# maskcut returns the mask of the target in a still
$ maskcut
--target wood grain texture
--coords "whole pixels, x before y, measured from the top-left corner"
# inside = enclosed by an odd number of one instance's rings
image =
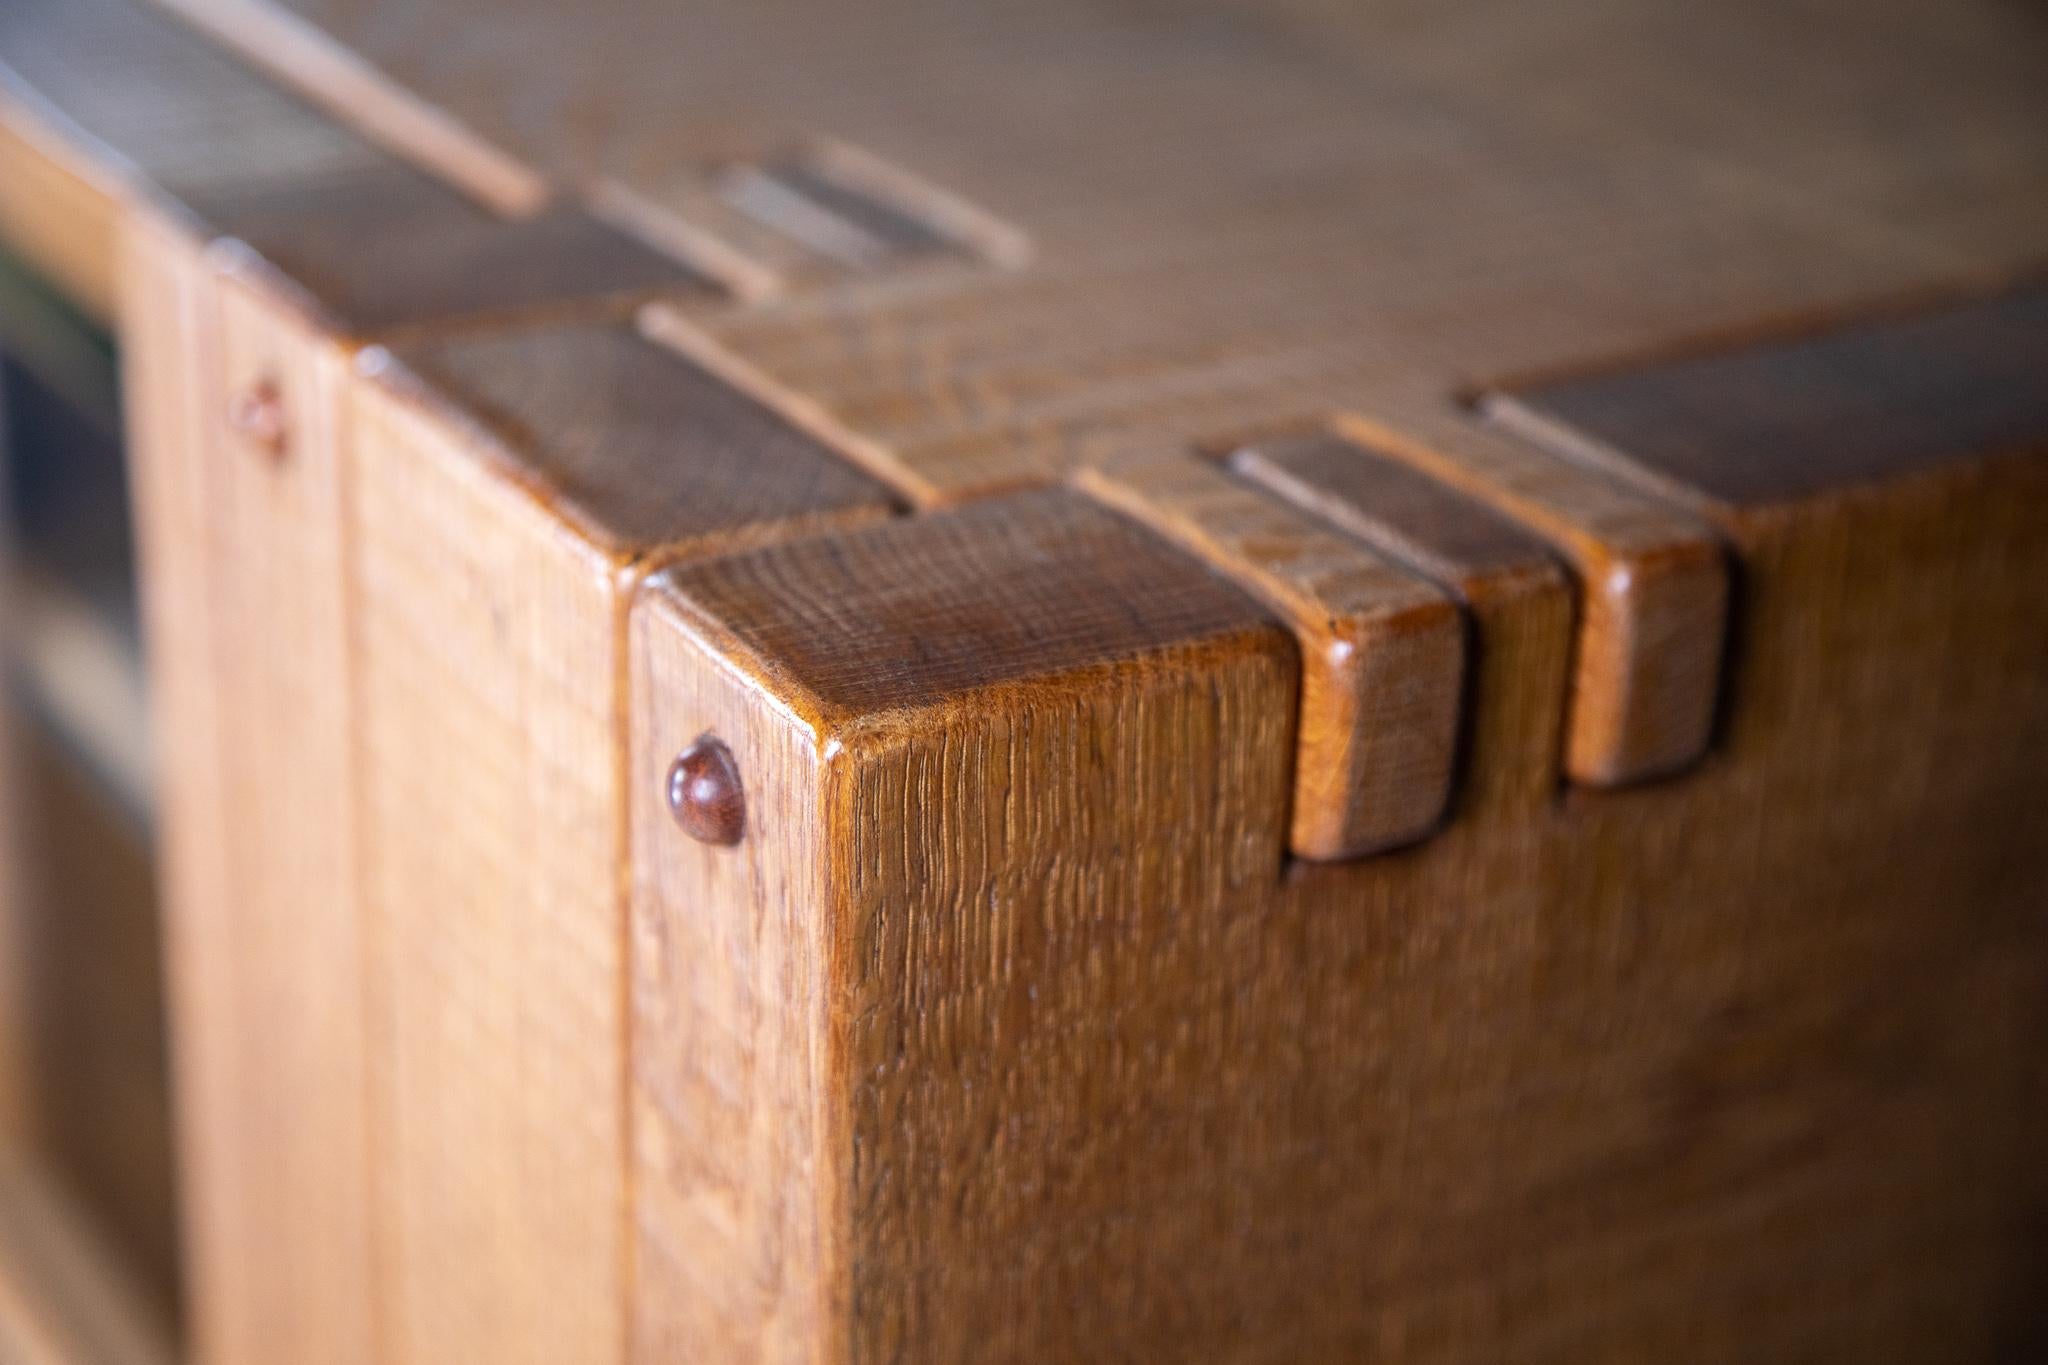
[[[643,1166],[641,1292],[665,1330],[642,1340],[651,1360],[708,1322],[740,1358],[868,1359],[904,1353],[957,1356],[969,1343],[902,1290],[932,1255],[967,1282],[1001,1280],[1049,1234],[1003,1175],[1011,1143],[1086,1156],[1096,1139],[1013,1129],[1047,1116],[1013,1110],[997,1057],[1058,1071],[1069,1053],[1024,978],[922,1016],[923,991],[950,970],[1086,953],[1087,921],[1160,913],[1220,853],[1238,877],[1264,881],[1283,857],[1282,830],[1239,841],[1248,813],[1284,810],[1297,672],[1288,636],[1226,583],[1183,572],[1175,554],[1133,527],[1068,495],[1039,494],[851,535],[685,566],[656,580],[635,614],[635,937],[653,974],[637,977]],[[662,806],[659,777],[672,749],[706,727],[731,741],[759,819],[739,850],[716,850],[679,837]],[[938,1080],[920,1058],[936,1042],[993,1086],[939,1127],[917,1131],[918,1096]],[[1070,918],[1095,858],[1131,858],[1163,903],[1098,899]],[[960,1260],[919,1234],[931,1216],[966,1219],[999,1255]],[[1156,861],[1135,823],[1157,801],[1182,818],[1176,855]],[[998,884],[970,880],[1014,856]],[[815,589],[828,576],[842,587],[828,602]]]
[[[369,1347],[370,1234],[357,852],[351,782],[349,668],[344,646],[338,414],[346,354],[256,293],[210,272],[200,244],[169,227],[136,220],[125,269],[130,392],[158,733],[175,737],[166,756],[167,917],[183,1165],[200,1351],[206,1360],[363,1360]],[[226,428],[230,397],[258,381],[278,385],[293,427],[286,459],[255,451]]]
[[[567,535],[545,506],[406,406],[366,387],[349,408],[352,461],[344,522],[350,545],[350,664],[359,701],[351,721],[365,886],[356,910],[369,946],[364,973],[373,1046],[367,1098],[380,1225],[377,1260],[381,1361],[610,1361],[622,1352],[624,1291],[620,900],[614,873],[620,825],[614,709],[616,567],[597,549]]]
[[[116,294],[116,239],[126,196],[152,193],[168,182],[194,189],[255,177],[324,173],[375,161],[375,148],[218,52],[213,46],[133,0],[21,0],[0,13],[1,148],[10,159],[0,202],[9,206],[5,230],[78,299],[111,322]]]
[[[818,1320],[844,1359],[1979,1360],[2042,1339],[2029,1277],[2048,1191],[2031,1156],[2048,1131],[2039,1048],[2048,955],[2031,801],[2048,748],[2037,574],[2048,559],[2043,463],[2008,456],[1825,502],[1746,546],[1738,700],[1724,745],[1685,782],[1496,807],[1403,855],[1280,873],[1291,671],[1270,643],[1203,650],[1191,676],[1159,663],[1039,673],[1102,659],[1102,647],[956,655],[993,606],[1096,620],[1100,601],[1143,603],[1122,553],[1066,559],[1061,608],[1016,602],[1039,579],[1005,572],[1029,498],[694,566],[662,580],[636,614],[637,839],[636,921],[665,973],[639,985],[660,1167],[642,1169],[643,1207],[671,1278],[641,1282],[676,1331],[738,1311],[735,1353],[770,1358]],[[733,737],[772,814],[738,851],[680,839],[661,806],[661,765],[705,727]],[[712,1094],[751,1143],[745,1163],[691,1120]],[[787,1258],[810,1248],[800,1312],[775,1313]],[[823,1124],[816,1166],[786,1147],[790,1122]],[[824,864],[781,886],[785,838]],[[806,1176],[793,1190],[760,1173],[779,1159]]]
[[[661,563],[888,516],[884,492],[767,414],[620,326],[577,325],[425,344],[369,359],[349,405],[350,646],[358,694],[355,731],[375,1060],[371,1092],[377,1186],[388,1223],[379,1241],[385,1360],[611,1361],[625,1352],[630,1257],[625,1078],[624,607],[641,575]],[[663,500],[630,496],[651,483],[675,489]]]
[[[1944,462],[2048,445],[2048,287],[2032,286],[1939,305],[1911,308],[1823,331],[1726,347],[1602,373],[1563,377],[1489,399],[1488,410],[1501,424],[1551,444],[1569,447],[1683,501],[1702,502],[1722,513],[1834,494],[1916,474]]]
[[[1458,606],[1440,591],[1193,455],[1147,452],[1084,471],[1077,486],[1209,563],[1265,603],[1296,635],[1302,672],[1290,845],[1299,856],[1326,860],[1361,856],[1414,842],[1429,833],[1443,816],[1453,781],[1465,684],[1467,622]]]
[[[1579,615],[1564,770],[1575,780],[1596,786],[1622,785],[1670,774],[1698,762],[1713,734],[1726,641],[1730,568],[1726,548],[1705,523],[1602,474],[1485,430],[1436,403],[1409,400],[1386,409],[1396,415],[1384,421],[1347,413],[1332,424],[1336,432],[1461,491],[1539,533],[1571,563],[1579,586]]]
[[[555,191],[535,169],[477,137],[444,110],[385,79],[367,63],[277,7],[240,0],[163,0],[164,7],[186,18],[221,43],[270,72],[340,123],[358,130],[508,217],[524,217],[543,210]]]
[[[1352,442],[1317,433],[1261,439],[1234,452],[1228,463],[1240,476],[1322,519],[1454,594],[1472,616],[1473,651],[1461,814],[1482,819],[1500,804],[1526,806],[1551,800],[1558,786],[1574,621],[1573,589],[1559,562],[1538,538],[1451,487]]]
[[[23,0],[0,17],[0,59],[68,88],[67,130],[128,127],[141,179],[225,216],[301,279],[320,327],[410,325],[409,309],[557,312],[554,290],[679,289],[662,311],[811,439],[775,432],[714,384],[675,409],[633,406],[616,448],[570,419],[579,376],[635,371],[613,337],[544,383],[518,344],[400,394],[358,488],[333,339],[268,295],[277,277],[153,238],[134,283],[158,656],[175,716],[178,1009],[207,1358],[307,1359],[299,1337],[417,1355],[597,1353],[839,1359],[1952,1360],[2037,1356],[2048,948],[2039,847],[2044,491],[2039,450],[1909,452],[1845,487],[1904,427],[1824,447],[1808,497],[1734,505],[1751,483],[1665,477],[1734,405],[1663,433],[1672,394],[1617,409],[1640,452],[1535,445],[1476,423],[1454,395],[1805,318],[2037,266],[2048,207],[2040,16],[1989,0],[1942,7],[1473,0],[1365,10],[1312,0],[951,9],[920,4],[633,7],[289,0],[446,122],[632,208],[636,228],[762,286],[737,299],[592,246],[585,218],[504,223],[237,67],[219,79],[278,120],[198,99],[192,126],[278,128],[284,175],[234,136],[146,139],[151,106],[97,55],[120,0]],[[1286,862],[1300,676],[1287,630],[1195,557],[1065,492],[960,503],[1065,479],[1126,449],[1201,446],[1328,413],[1343,438],[1486,505],[1552,546],[1580,588],[1560,796],[1533,764],[1565,664],[1560,595],[1550,587],[1477,622],[1470,812],[1415,849],[1335,868]],[[728,174],[830,140],[1029,251],[852,253],[855,270],[720,193]],[[660,806],[667,763],[706,729],[735,747],[754,817],[735,849],[688,840]],[[887,511],[864,484],[807,509],[792,477],[745,478],[734,450],[820,452],[821,439],[935,513],[854,532],[809,519]],[[1394,501],[1352,519],[1327,498],[1312,513],[1450,585],[1473,546],[1433,547]],[[700,415],[714,439],[704,500],[624,497],[663,470],[652,428]],[[269,383],[284,440],[240,464],[220,413]],[[372,939],[360,961],[335,932],[335,810]],[[673,555],[740,550],[667,575],[624,622],[634,578]],[[366,1042],[331,980],[297,990],[316,961],[368,991]],[[419,256],[362,252],[369,225],[418,224]],[[256,1106],[243,1068],[288,1070],[284,1105]],[[283,998],[276,1041],[250,1042],[263,984]],[[340,1049],[342,1084],[311,1091],[313,1042]],[[350,1105],[380,1191],[351,1188]],[[689,520],[727,497],[768,529]],[[1994,412],[2013,382],[1940,392]],[[534,373],[532,411],[487,376]],[[334,1263],[310,1278],[286,1221]],[[248,740],[296,765],[273,789]]]
[[[424,382],[451,416],[477,424],[513,455],[506,468],[549,491],[559,510],[590,540],[622,558],[655,546],[687,542],[699,553],[772,536],[886,515],[894,504],[887,490],[812,437],[689,360],[645,339],[621,322],[570,324],[449,338],[396,350],[404,366]]]
[[[1179,640],[1279,629],[1248,595],[1157,539],[1075,494],[1051,491],[974,505],[942,517],[917,519],[686,566],[667,577],[671,595],[686,595],[706,617],[729,622],[740,648],[776,662],[777,678],[799,689],[803,716],[831,724],[862,715],[889,713],[971,689],[1015,685],[1040,674],[1097,668]],[[777,611],[760,610],[761,595],[772,594]]]
[[[808,728],[769,708],[721,654],[691,634],[656,577],[631,614],[628,804],[631,810],[631,1106],[633,1209],[632,1361],[692,1358],[805,1363],[842,1357],[846,1272],[843,1122],[833,1111],[830,1073],[833,925],[824,913],[820,741]],[[668,767],[678,753],[704,733],[716,736],[732,752],[750,815],[743,841],[731,849],[698,842],[676,827],[665,798]]]

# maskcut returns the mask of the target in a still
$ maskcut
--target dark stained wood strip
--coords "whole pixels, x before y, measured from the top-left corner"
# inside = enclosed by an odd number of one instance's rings
[[[336,329],[363,338],[427,323],[516,315],[594,299],[639,297],[655,292],[715,293],[711,281],[579,210],[564,207],[519,220],[503,220],[432,178],[390,159],[335,174],[221,188],[165,187],[214,230],[237,239],[302,289]]]
[[[1800,338],[1757,344],[1548,383],[1490,397],[1487,409],[1497,420],[1532,437],[1594,456],[1634,477],[1706,502],[1741,508],[1790,502],[1919,472],[1955,459],[2048,447],[2048,286],[2034,285],[1954,305],[1897,315]]]
[[[1623,786],[1671,775],[1697,763],[1710,744],[1727,633],[1730,568],[1725,543],[1704,518],[1604,472],[1498,431],[1453,408],[1441,395],[1408,395],[1369,416],[1352,411],[1332,418],[1331,430],[1385,458],[1442,483],[1539,536],[1569,562],[1578,586],[1570,707],[1563,766],[1572,781],[1598,787]]]
[[[611,297],[717,292],[709,279],[577,208],[559,205],[511,220],[372,143],[174,21],[124,0],[23,0],[0,13],[0,55],[13,82],[109,165],[180,207],[205,234],[237,238],[293,282],[335,329],[361,338],[433,322],[464,321]]]
[[[889,491],[811,436],[719,378],[620,323],[585,322],[425,341],[396,349],[403,366],[458,415],[481,426],[505,449],[520,479],[541,484],[592,539],[621,555],[683,544],[700,552],[780,527],[889,515],[896,505]]]
[[[1165,542],[1074,492],[1051,490],[980,502],[958,510],[684,565],[661,576],[663,597],[712,629],[798,709],[823,724],[958,700],[993,688],[1138,661],[1176,647],[1294,652],[1288,635],[1252,597]]]
[[[1338,435],[1317,433],[1257,442],[1234,453],[1229,462],[1243,476],[1312,511],[1464,596],[1484,589],[1488,581],[1505,576],[1555,577],[1559,565],[1544,542],[1508,519],[1441,482]]]

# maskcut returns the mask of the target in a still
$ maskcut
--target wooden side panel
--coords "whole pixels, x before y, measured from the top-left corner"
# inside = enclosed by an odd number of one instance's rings
[[[623,1350],[622,907],[617,875],[624,816],[617,772],[616,587],[612,563],[564,531],[542,504],[386,390],[361,385],[354,403],[348,517],[364,883],[363,908],[373,1047],[371,1105],[386,1361],[617,1362]]]
[[[243,284],[214,276],[191,240],[139,219],[127,256],[126,316],[139,510],[159,735],[166,735],[167,917],[185,1201],[190,1221],[197,1345],[205,1361],[364,1361],[369,1355],[369,1201],[365,1139],[360,937],[354,911],[356,860],[351,794],[336,406],[343,356]],[[239,399],[262,389],[274,392],[286,434],[273,450],[230,428]]]
[[[818,732],[828,943],[827,1112],[843,1114],[844,1203],[806,1181],[794,1197],[842,1218],[851,1360],[1205,1359],[1970,1361],[2037,1350],[2044,1328],[2029,1276],[2048,1195],[2035,1154],[2048,1129],[2039,1039],[2048,1011],[2048,937],[2033,797],[2048,747],[2039,575],[2048,562],[2042,462],[2015,457],[1962,465],[1774,519],[1745,538],[1737,701],[1725,744],[1683,782],[1500,803],[1401,856],[1282,870],[1292,669],[1254,636],[1218,639],[1219,618],[1151,578],[1147,553],[1047,498],[1016,498],[855,535],[687,566],[669,577],[663,606],[770,709]],[[727,1183],[642,1165],[642,1216],[690,1229],[732,1209],[701,1193]],[[696,1015],[663,1021],[668,1056],[640,1075],[647,1088],[752,1054],[684,1052]],[[682,708],[648,748],[635,786],[658,784],[662,758],[726,714]],[[666,934],[715,903],[685,864],[656,890]],[[637,830],[646,850],[674,840],[649,792]],[[724,1275],[698,1282],[715,1302],[765,1320]],[[642,1003],[675,999],[678,976],[641,982]],[[782,1089],[735,1112],[796,1103]],[[1197,663],[1171,641],[1206,638]],[[672,973],[707,955],[669,952]]]
[[[1209,915],[1231,886],[1270,885],[1285,830],[1287,705],[1296,683],[1291,660],[1256,646],[1224,657],[1158,657],[1072,686],[1042,685],[1008,705],[963,708],[848,746],[827,781],[832,916],[837,930],[836,1083],[850,1088],[853,1359],[1218,1358],[1224,1342],[1181,1328],[1184,1300],[1239,1293],[1193,1268],[1241,1261],[1240,1229],[1270,1213],[1220,1154],[1249,1057],[1231,1047],[1239,988],[1273,952],[1259,914]]]
[[[118,267],[125,361],[121,367],[154,741],[159,865],[185,1277],[194,1357],[203,1361],[248,1359],[245,1314],[251,1291],[239,1265],[239,1224],[247,1219],[226,1172],[237,1143],[229,964],[218,946],[230,940],[224,815],[219,799],[222,721],[212,680],[205,544],[209,519],[204,469],[209,424],[201,402],[213,371],[210,290],[200,244],[155,216],[134,213],[123,226]]]
[[[842,1194],[850,1159],[832,1097],[826,1024],[834,927],[826,915],[821,875],[825,832],[819,801],[820,738],[773,703],[758,682],[735,673],[721,640],[700,635],[655,580],[634,611],[631,636],[632,1052],[635,1217],[634,1360],[648,1365],[680,1359],[830,1364],[846,1360],[847,1213]],[[728,746],[741,777],[746,819],[740,844],[727,849],[691,840],[666,806],[667,770],[681,749],[707,733]]]

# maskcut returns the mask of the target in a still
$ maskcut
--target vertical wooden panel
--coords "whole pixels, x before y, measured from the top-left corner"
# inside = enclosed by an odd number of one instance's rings
[[[779,710],[722,662],[720,645],[692,634],[655,591],[635,613],[631,636],[632,978],[633,1118],[637,1269],[634,1360],[648,1363],[685,1359],[826,1364],[844,1360],[845,1234],[837,1191],[845,1173],[843,1140],[826,1111],[828,958],[833,929],[824,912],[818,734]],[[696,843],[673,821],[665,799],[667,767],[682,748],[707,733],[728,746],[742,779],[746,826],[738,847]]]
[[[623,816],[617,778],[615,565],[572,535],[518,483],[502,478],[387,391],[364,387],[357,398],[348,520],[356,555],[352,588],[370,988],[377,1062],[372,1073],[388,1361],[428,1362],[468,1359],[558,1365],[619,1360],[623,1342],[622,911],[617,875]]]
[[[625,1351],[630,1265],[626,981],[625,604],[639,578],[660,562],[887,517],[888,493],[777,417],[619,323],[586,321],[445,336],[365,356],[351,400],[351,604],[374,1047],[372,1090],[390,1360],[617,1361]],[[686,1334],[678,1350],[716,1354]]]
[[[344,372],[341,352],[241,283],[215,276],[195,241],[160,224],[137,220],[126,257],[130,404],[158,732],[165,736],[167,917],[186,1205],[191,1223],[199,1356],[210,1362],[358,1362],[369,1358],[369,1193],[366,1182],[360,938],[354,912],[355,847],[349,770],[335,390]],[[229,429],[232,403],[262,385],[274,386],[287,427],[280,453]]]

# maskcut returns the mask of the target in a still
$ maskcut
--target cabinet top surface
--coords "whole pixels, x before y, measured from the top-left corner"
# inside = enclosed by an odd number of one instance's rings
[[[576,193],[619,207],[659,239],[702,246],[759,287],[744,308],[692,310],[702,326],[776,385],[806,396],[878,450],[919,500],[948,500],[1046,480],[1132,433],[1197,438],[1319,409],[1383,407],[1393,393],[1446,394],[1532,372],[1601,366],[1649,348],[2010,277],[2038,266],[2048,234],[2048,12],[1999,0],[1692,4],[1669,0],[1455,0],[1358,6],[1323,0],[1059,0],[1029,5],[893,0],[826,6],[770,0],[668,6],[544,0],[169,0],[287,72],[346,57],[375,71],[381,87]]]

